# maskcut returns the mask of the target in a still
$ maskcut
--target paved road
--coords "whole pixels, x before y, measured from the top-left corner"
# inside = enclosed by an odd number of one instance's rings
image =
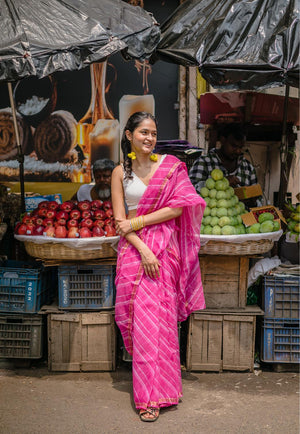
[[[115,433],[126,434],[141,433],[178,434],[218,434],[222,433],[235,434],[271,433],[299,434],[299,375],[294,372],[279,373],[270,371],[257,371],[253,373],[189,373],[183,372],[183,389],[184,395],[180,404],[172,409],[162,411],[158,420],[154,423],[144,423],[139,420],[132,403],[131,386],[131,374],[129,366],[120,368],[116,372],[96,373],[49,373],[45,366],[27,369],[0,369],[0,434],[84,434]]]

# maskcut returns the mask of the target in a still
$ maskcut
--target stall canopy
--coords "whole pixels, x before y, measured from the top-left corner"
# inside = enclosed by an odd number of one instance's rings
[[[56,71],[77,70],[82,68],[93,62],[99,62],[114,53],[124,50],[130,57],[142,59],[148,57],[154,49],[159,39],[160,33],[159,27],[151,14],[139,7],[135,7],[120,0],[43,0],[0,0],[0,32],[1,36],[0,53],[0,81],[13,81],[29,76],[44,77]]]
[[[213,87],[229,90],[258,90],[272,87],[285,86],[285,96],[282,113],[281,172],[280,178],[279,206],[283,206],[289,177],[288,157],[290,153],[289,145],[287,139],[287,120],[290,86],[299,87],[300,57],[299,51],[300,43],[300,4],[298,0],[218,0],[185,0],[161,26],[162,37],[151,59],[152,63],[159,59],[177,63],[186,66],[197,66],[202,75]]]
[[[160,29],[152,15],[140,7],[131,5],[121,0],[16,0],[0,0],[0,32],[1,36],[0,51],[0,82],[8,82],[9,92],[13,116],[20,167],[20,176],[22,207],[23,212],[25,208],[24,175],[24,160],[18,130],[12,91],[11,82],[30,76],[41,78],[58,71],[78,70],[94,62],[103,61],[110,55],[120,51],[126,56],[142,60],[150,56],[159,41],[160,35]]]
[[[299,76],[300,64],[299,51],[300,27],[299,2],[295,0],[227,0],[187,0],[178,7],[169,19],[162,24],[161,28],[162,36],[152,60],[159,58],[187,66],[198,66],[202,75],[213,87],[240,90],[260,89],[277,86],[287,85],[299,87]]]

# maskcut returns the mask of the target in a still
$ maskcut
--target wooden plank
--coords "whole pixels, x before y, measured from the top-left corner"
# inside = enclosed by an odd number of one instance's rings
[[[191,314],[189,325],[187,355],[187,370],[200,370],[209,370],[220,371],[222,367],[221,353],[222,349],[222,316],[213,315],[197,314]]]
[[[240,286],[241,282],[240,271],[240,257],[236,256],[222,256],[208,255],[199,257],[201,271],[204,294],[207,308],[229,308],[244,307],[246,304],[245,300],[246,282],[243,287],[243,293],[240,295]],[[242,261],[243,265],[246,266],[246,262]]]
[[[82,325],[93,325],[91,324],[98,325],[96,324],[102,325],[107,324],[111,324],[112,320],[112,315],[111,313],[101,312],[93,312],[89,313],[83,314],[81,316],[81,321]]]
[[[80,314],[78,313],[65,313],[65,312],[61,314],[51,314],[51,319],[52,323],[53,321],[64,322],[62,321],[69,322],[80,322]]]
[[[75,372],[79,372],[80,370],[80,363],[53,363],[52,361],[51,371],[60,371]]]
[[[224,315],[223,324],[223,370],[235,370],[239,371],[246,370],[253,370],[254,358],[255,323],[255,316],[251,316],[247,315],[243,316],[238,316]]]
[[[227,293],[223,294],[217,293],[210,292],[212,293],[207,293],[204,291],[206,305],[210,307],[211,308],[219,308],[221,309],[232,308],[232,306],[238,306],[238,292],[232,293]]]
[[[106,360],[108,361],[102,360],[104,361],[82,361],[81,364],[81,371],[112,371],[113,369],[113,365],[111,360]]]
[[[214,274],[222,276],[225,275],[232,275],[236,276],[239,272],[239,256],[222,256],[208,255],[206,256],[201,256],[199,257],[201,272],[207,274]]]
[[[240,258],[239,280],[239,306],[242,307],[246,306],[247,302],[248,279],[249,262],[249,258],[242,256]]]

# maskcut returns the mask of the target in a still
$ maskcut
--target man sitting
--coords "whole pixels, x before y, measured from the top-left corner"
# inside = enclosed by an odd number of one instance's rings
[[[71,199],[79,201],[88,200],[90,201],[98,199],[102,200],[102,201],[111,199],[111,175],[116,163],[109,159],[100,159],[94,162],[93,169],[93,177],[96,184],[85,184],[81,186]]]

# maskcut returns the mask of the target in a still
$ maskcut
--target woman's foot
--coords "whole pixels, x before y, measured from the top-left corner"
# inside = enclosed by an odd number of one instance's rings
[[[148,407],[146,410],[142,409],[140,410],[139,415],[141,420],[145,422],[153,422],[157,420],[159,416],[159,409],[157,408]]]

